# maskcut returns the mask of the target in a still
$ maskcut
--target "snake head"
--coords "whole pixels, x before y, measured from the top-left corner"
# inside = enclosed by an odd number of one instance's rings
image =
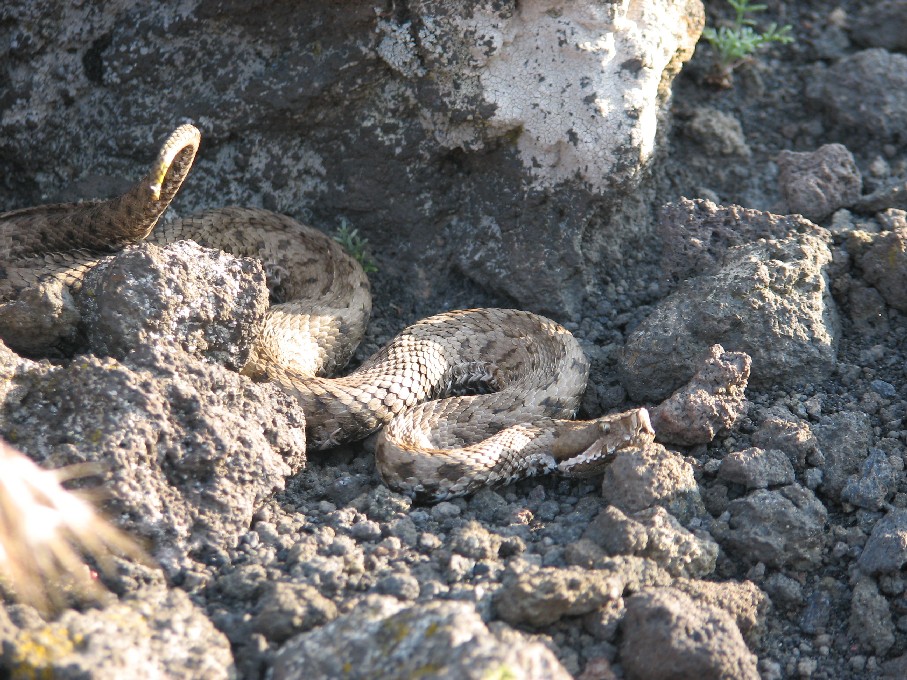
[[[573,423],[560,434],[552,447],[552,453],[558,462],[558,472],[566,476],[575,477],[593,476],[601,473],[619,451],[636,448],[643,448],[654,441],[655,432],[651,424],[648,412],[644,407],[628,411],[604,416],[595,420]]]

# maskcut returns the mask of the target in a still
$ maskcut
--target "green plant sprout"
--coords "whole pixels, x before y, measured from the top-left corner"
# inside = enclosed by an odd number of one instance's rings
[[[351,228],[349,221],[345,218],[340,218],[340,225],[337,229],[333,237],[351,256],[359,262],[363,270],[366,274],[378,272],[378,269],[367,248],[368,240],[360,236],[357,228]]]
[[[753,54],[769,43],[789,44],[793,41],[792,28],[789,24],[779,28],[775,23],[770,24],[763,33],[756,30],[754,20],[746,15],[766,10],[768,6],[760,4],[750,4],[749,0],[727,0],[737,14],[732,26],[722,26],[717,29],[706,27],[701,35],[716,51],[717,58],[712,72],[708,77],[709,82],[723,88],[730,88],[733,83],[733,72],[736,67],[750,60]]]

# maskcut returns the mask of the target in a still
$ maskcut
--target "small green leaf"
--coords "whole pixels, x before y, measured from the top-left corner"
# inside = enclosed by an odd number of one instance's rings
[[[360,236],[357,228],[352,228],[346,218],[341,218],[341,223],[335,233],[333,238],[355,259],[359,262],[363,270],[366,274],[371,273],[376,273],[378,269],[367,248],[368,240]]]

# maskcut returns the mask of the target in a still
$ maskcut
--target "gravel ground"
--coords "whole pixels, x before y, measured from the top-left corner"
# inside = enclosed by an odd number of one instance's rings
[[[97,457],[144,446],[142,437],[171,437],[164,478],[181,480],[181,515],[170,523],[159,515],[168,486],[122,474],[115,509],[122,525],[152,541],[165,572],[123,562],[107,582],[124,600],[105,609],[72,610],[50,624],[23,605],[0,608],[0,678],[50,669],[61,677],[118,677],[152,667],[167,677],[290,677],[895,678],[907,676],[907,475],[907,379],[907,2],[888,0],[875,3],[769,2],[765,18],[795,26],[793,44],[773,47],[735,71],[733,89],[718,89],[707,82],[712,55],[703,45],[674,82],[673,125],[655,172],[655,206],[664,210],[616,266],[602,267],[605,295],[590,301],[570,327],[592,359],[593,369],[580,418],[647,404],[657,415],[658,444],[619,457],[600,480],[533,479],[432,506],[420,506],[380,484],[368,442],[324,453],[298,451],[294,406],[261,385],[245,385],[224,369],[175,352],[162,358],[137,354],[50,366],[1,355],[0,372],[14,387],[2,421],[2,433],[34,457],[65,463],[65,442],[24,436],[62,421],[75,440],[102,416],[71,415],[59,384],[77,384],[89,396],[144,385],[154,421],[127,420],[136,439],[98,447]],[[508,300],[465,280],[438,295],[420,296],[387,266],[392,252],[378,250],[374,319],[354,361],[362,361],[408,323],[445,308],[508,305]],[[213,461],[180,456],[176,443],[188,430],[198,442],[227,441],[245,427],[257,430],[235,447],[227,474]],[[105,427],[121,430],[137,397],[127,397]],[[708,2],[707,22],[730,17],[724,3]],[[222,481],[200,491],[190,481],[200,472]],[[198,412],[234,413],[221,422],[199,422]],[[212,507],[230,503],[230,518],[214,519]],[[247,470],[261,450],[263,472]]]

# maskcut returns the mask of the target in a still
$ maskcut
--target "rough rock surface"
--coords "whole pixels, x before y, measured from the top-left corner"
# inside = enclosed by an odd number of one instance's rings
[[[907,226],[881,234],[871,239],[871,244],[860,253],[858,261],[866,281],[873,285],[885,299],[887,303],[902,312],[907,312]]]
[[[666,273],[678,282],[702,273],[712,273],[718,269],[728,249],[763,238],[783,238],[799,233],[821,234],[823,230],[800,215],[777,215],[767,212],[745,208],[737,205],[718,205],[710,200],[681,198],[677,201],[664,205],[660,211],[657,229],[659,238],[663,244],[661,263]]]
[[[870,449],[868,454],[861,467],[859,474],[850,477],[841,492],[841,499],[856,506],[870,510],[880,510],[895,490],[897,485],[897,476],[888,456],[884,451],[877,449]]]
[[[853,19],[850,32],[855,42],[863,46],[883,48],[890,51],[904,51],[907,47],[907,2],[903,0],[883,0],[875,5],[861,7]]]
[[[700,531],[691,532],[683,528],[678,521],[660,505],[634,514],[633,518],[641,523],[645,529],[648,539],[641,556],[649,558],[663,567],[674,576],[682,576],[690,578],[702,578],[714,572],[719,547],[708,534]]]
[[[783,451],[797,470],[803,470],[809,465],[818,465],[826,461],[818,440],[808,423],[793,415],[786,407],[775,407],[766,410],[762,416],[762,421],[752,436],[752,443],[756,446],[765,449],[775,449]]]
[[[633,518],[628,516],[616,507],[609,505],[600,512],[588,525],[583,534],[583,539],[590,541],[601,548],[607,555],[640,554],[647,546],[649,537],[645,525]]]
[[[0,634],[0,638],[9,644],[0,645],[0,670],[8,670],[12,677],[49,677],[65,679],[95,678],[104,680],[128,677],[206,678],[227,680],[236,676],[228,640],[182,590],[148,588],[131,598],[101,609],[90,609],[83,613],[71,610],[52,623],[29,619],[25,611],[22,624]]]
[[[313,586],[306,584],[292,584],[277,582],[265,586],[266,592],[259,601],[258,610],[252,623],[253,629],[270,640],[282,643],[294,635],[323,625],[336,618],[338,614],[336,606],[331,600],[325,597]]]
[[[244,3],[201,0],[181,8],[117,0],[98,13],[86,5],[58,8],[48,2],[16,2],[4,8],[3,18],[10,22],[11,66],[5,70],[5,91],[14,92],[0,119],[2,175],[29,176],[32,204],[55,198],[88,198],[84,192],[113,191],[143,174],[158,138],[187,117],[199,124],[205,140],[196,167],[179,200],[181,210],[235,204],[280,209],[331,231],[347,222],[375,246],[400,251],[394,261],[429,294],[446,288],[461,273],[525,307],[576,317],[599,258],[636,235],[656,146],[663,134],[671,80],[690,57],[705,20],[700,0],[649,0],[641,5],[528,2],[416,2],[381,10],[366,2],[337,8],[314,2]],[[69,120],[88,121],[75,133]],[[60,189],[73,183],[70,196]]]
[[[810,490],[796,483],[776,490],[759,489],[742,498],[731,501],[728,507],[729,516],[727,530],[716,526],[712,533],[725,549],[738,555],[752,564],[760,562],[775,567],[792,566],[796,568],[808,568],[820,563],[826,539],[825,526],[828,514],[826,509]]]
[[[889,512],[873,527],[872,532],[858,560],[858,565],[863,572],[869,575],[897,572],[907,561],[907,511],[903,508],[896,508]]]
[[[590,523],[581,540],[594,546],[571,544],[572,552],[567,558],[590,567],[598,564],[595,546],[599,549],[602,555],[634,555],[647,558],[657,563],[674,576],[695,578],[707,576],[714,570],[719,547],[706,532],[692,532],[686,529],[662,507],[658,506],[635,513],[629,517],[613,506],[608,506]]]
[[[602,570],[539,568],[518,565],[504,573],[502,586],[495,599],[495,607],[498,617],[510,623],[539,627],[551,624],[566,616],[577,616],[588,613],[610,601],[616,600],[622,593],[624,584],[618,576]]]
[[[870,579],[864,578],[855,583],[851,604],[850,630],[854,638],[880,656],[885,655],[894,643],[894,626],[891,616],[888,601],[880,592],[875,582]]]
[[[730,615],[721,609],[703,604],[694,607],[690,596],[671,588],[647,591],[630,597],[627,601],[627,613],[622,624],[623,634],[621,657],[628,678],[641,680],[721,678],[759,679],[756,667],[756,657],[748,650],[739,630]]]
[[[94,460],[109,470],[103,475],[121,526],[153,540],[153,554],[172,572],[185,568],[185,551],[202,560],[231,546],[247,528],[256,507],[284,484],[284,479],[305,462],[304,415],[297,405],[274,385],[258,385],[216,364],[202,363],[179,350],[161,345],[131,354],[130,365],[86,355],[64,367],[30,373],[20,378],[25,391],[5,404],[3,436],[32,457],[54,466]]]
[[[852,147],[868,137],[890,141],[904,141],[904,131],[907,127],[907,56],[889,52],[880,48],[871,48],[843,58],[813,79],[806,90],[806,96],[822,107],[830,123],[844,132],[851,133]],[[854,106],[853,101],[858,101],[860,105]]]
[[[824,460],[822,467],[823,473],[822,488],[833,499],[838,500],[851,475],[857,473],[866,457],[872,434],[870,419],[866,413],[854,411],[842,411],[835,415],[821,418],[812,428],[821,450]]]
[[[512,631],[498,637],[490,633],[473,607],[469,603],[441,602],[405,607],[392,598],[370,599],[360,608],[315,631],[304,633],[288,641],[278,654],[274,669],[275,680],[304,677],[314,680],[337,678],[417,677],[427,675],[438,678],[466,678],[478,680],[506,672],[506,677],[531,679],[538,678],[566,679],[571,677],[546,647]]]
[[[305,463],[304,415],[298,405],[274,386],[254,384],[206,358],[237,369],[244,364],[268,302],[262,265],[184,242],[161,249],[149,243],[129,249],[90,271],[77,297],[93,354],[83,355],[69,364],[48,370],[22,366],[21,392],[5,400],[2,435],[28,453],[55,466],[86,461],[100,462],[122,526],[153,540],[153,552],[172,575],[189,567],[184,552],[202,561],[231,547],[248,526],[255,509]],[[113,353],[119,360],[96,357]]]
[[[69,289],[57,281],[47,281],[25,291],[13,302],[0,304],[0,339],[11,348],[26,355],[35,356],[56,356],[61,348],[76,344],[79,313]]]
[[[903,450],[907,437],[907,342],[905,315],[866,281],[859,259],[880,234],[905,228],[907,149],[900,106],[904,93],[901,55],[877,52],[875,68],[861,67],[860,49],[903,23],[901,0],[838,0],[834,3],[780,1],[753,16],[760,31],[770,22],[793,25],[794,43],[768,46],[735,70],[734,88],[716,92],[706,81],[715,51],[703,42],[678,78],[665,71],[658,87],[672,91],[673,127],[659,126],[650,161],[632,161],[644,138],[646,99],[635,84],[659,80],[660,61],[623,61],[625,29],[646,43],[677,29],[650,3],[548,2],[536,26],[527,25],[539,3],[342,3],[189,0],[180,4],[84,3],[14,0],[0,5],[0,210],[111,194],[144,173],[164,133],[188,117],[204,130],[200,159],[170,214],[233,203],[277,209],[330,232],[345,224],[367,237],[379,271],[371,275],[375,314],[356,361],[363,361],[407,323],[456,307],[537,305],[568,325],[593,363],[580,418],[636,406],[618,380],[619,355],[637,327],[686,277],[719,271],[727,248],[807,233],[826,240],[833,258],[826,269],[843,320],[834,369],[822,380],[747,386],[748,413],[710,442],[684,449],[683,460],[703,502],[678,512],[686,531],[721,536],[744,487],[719,477],[723,459],[752,447],[785,452],[797,477],[829,510],[820,560],[777,568],[722,547],[709,582],[675,577],[665,569],[673,554],[641,558],[629,544],[650,538],[642,521],[613,522],[623,547],[610,555],[585,532],[607,505],[598,480],[535,478],[428,508],[383,488],[366,443],[309,455],[307,465],[276,494],[262,499],[241,532],[168,580],[166,587],[185,591],[230,642],[238,680],[267,678],[285,641],[317,621],[360,611],[377,594],[410,609],[441,602],[469,603],[486,623],[477,633],[489,646],[525,647],[526,637],[497,619],[493,601],[512,562],[607,572],[624,584],[621,596],[584,615],[565,616],[531,635],[557,656],[564,673],[589,680],[627,675],[621,649],[627,599],[647,587],[672,587],[691,595],[684,609],[694,615],[704,602],[731,615],[758,657],[761,678],[904,678],[906,641],[903,519],[891,522],[907,505]],[[597,132],[610,120],[626,126],[592,152],[630,162],[601,177],[575,176],[542,188],[550,156],[538,153],[539,171],[522,163],[539,130],[501,119],[467,76],[474,63],[478,77],[524,51],[527,35],[544,26],[566,34],[538,50],[542,59],[556,53],[542,83],[520,78],[507,91],[539,103],[524,119],[552,121],[575,102],[574,89],[561,93],[562,64],[588,60],[597,74],[617,65],[630,97],[608,112],[597,111],[595,97],[586,102]],[[776,160],[780,150],[809,151],[837,141],[852,151],[866,195],[816,225],[800,217],[772,214],[786,210]],[[42,376],[65,381],[77,338],[67,337],[75,308],[62,292],[38,291],[17,308],[46,324],[49,362],[25,362],[0,349],[0,432],[32,402]],[[862,473],[866,458],[883,450],[896,480],[878,511],[843,500],[847,485],[879,479]],[[0,678],[13,674],[8,660],[24,651],[13,632],[43,626],[34,611],[5,603],[0,608]],[[149,570],[117,560],[116,574],[101,579],[122,598],[129,598],[151,578]],[[608,24],[603,43],[579,55],[569,33],[586,8],[594,13],[582,30]],[[591,150],[559,123],[552,126],[555,149],[571,162]],[[84,445],[57,428],[53,466]],[[712,2],[707,21],[716,28],[734,21],[729,3]],[[666,204],[692,207],[658,230],[652,217]],[[471,13],[505,28],[498,32],[454,26]],[[215,488],[223,477],[191,474],[200,493]],[[571,72],[582,97],[607,91]],[[347,651],[336,628],[324,648]],[[774,527],[797,540],[802,524]],[[65,415],[36,425],[66,428]],[[871,483],[867,499],[879,498],[882,485]],[[692,373],[704,354],[688,356]],[[439,47],[422,39],[448,36]],[[305,630],[314,636],[332,622]]]
[[[605,501],[626,513],[633,513],[659,504],[682,522],[702,513],[703,509],[699,491],[691,466],[678,455],[657,444],[643,448],[620,453],[606,470],[602,484],[602,496]]]
[[[247,258],[237,258],[222,252],[200,247],[189,240],[161,248],[150,243],[131,248],[93,269],[87,275],[77,296],[77,301],[91,351],[98,355],[124,359],[132,352],[162,343],[175,344],[188,353],[239,370],[244,366],[269,304],[264,272],[260,261]]]
[[[765,450],[753,447],[737,452],[731,453],[722,460],[718,473],[718,478],[725,481],[743,485],[748,489],[766,488],[773,486],[788,485],[795,482],[795,471],[789,459],[783,452],[776,449]]]
[[[837,209],[852,206],[862,194],[862,178],[850,151],[842,144],[828,144],[812,152],[796,152],[784,150],[778,156],[780,186],[790,212],[801,214],[811,221],[818,222],[829,216]]]
[[[828,247],[821,239],[806,234],[779,240],[765,240],[729,250],[719,271],[688,280],[658,305],[630,336],[623,350],[619,366],[623,385],[634,399],[657,401],[665,398],[692,376],[699,362],[713,344],[721,344],[727,351],[748,353],[752,358],[751,384],[760,387],[771,385],[793,385],[825,379],[834,366],[840,329],[835,304],[831,297],[824,269],[832,258]]]
[[[684,132],[701,145],[706,153],[713,156],[749,156],[751,152],[747,146],[745,136],[739,120],[730,114],[711,107],[699,107],[694,111],[690,120],[685,123]]]
[[[672,582],[671,587],[688,595],[696,602],[703,602],[717,608],[722,609],[731,615],[748,644],[752,645],[758,641],[765,630],[766,617],[771,607],[771,603],[766,594],[750,581],[737,582],[733,581],[718,582],[694,579],[679,578]]]
[[[660,442],[685,446],[708,443],[721,431],[730,430],[738,418],[745,414],[747,405],[745,395],[751,364],[750,356],[740,352],[726,352],[719,344],[709,348],[709,355],[688,384],[650,411],[652,425]]]

